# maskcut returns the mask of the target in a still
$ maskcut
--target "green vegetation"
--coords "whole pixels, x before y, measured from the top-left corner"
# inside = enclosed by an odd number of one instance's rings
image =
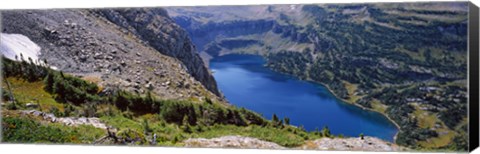
[[[3,141],[15,143],[77,143],[88,144],[99,138],[105,134],[105,131],[101,129],[95,128],[91,126],[82,125],[77,127],[66,127],[61,124],[52,123],[44,124],[29,118],[21,117],[2,117],[2,125]]]
[[[337,96],[348,102],[358,104],[364,107],[383,113],[400,126],[400,131],[395,142],[401,145],[417,149],[438,149],[453,143],[454,136],[460,136],[466,132],[458,128],[467,115],[466,84],[452,84],[466,79],[467,67],[467,28],[465,12],[449,11],[435,11],[414,9],[408,10],[393,4],[388,7],[377,5],[328,5],[324,6],[308,5],[303,7],[302,11],[314,20],[302,28],[296,27],[299,33],[308,33],[310,38],[318,38],[310,40],[314,47],[300,51],[270,51],[266,54],[267,66],[277,71],[294,75],[302,79],[311,80],[324,84]],[[456,150],[467,150],[461,146],[455,146]],[[344,11],[358,11],[358,13],[341,13]],[[458,142],[463,137],[455,137]],[[394,13],[398,11],[409,14]],[[445,18],[452,17],[455,21]],[[368,10],[368,15],[362,12]],[[284,25],[294,27],[298,25]],[[419,22],[423,24],[413,24]]]
[[[277,143],[282,146],[291,147],[300,146],[307,140],[315,139],[323,137],[333,137],[327,127],[320,131],[306,132],[303,128],[299,128],[289,125],[290,121],[289,117],[280,118],[273,114],[273,121],[268,121],[258,114],[244,108],[240,108],[212,102],[208,97],[205,102],[200,103],[178,100],[161,100],[150,94],[142,96],[123,91],[117,91],[109,96],[99,93],[98,87],[94,84],[63,73],[51,70],[43,66],[36,66],[30,63],[16,62],[4,59],[4,72],[6,79],[11,84],[17,107],[15,109],[22,110],[27,109],[24,102],[36,99],[40,109],[48,113],[52,113],[58,117],[74,116],[99,117],[101,121],[117,130],[115,135],[117,139],[121,138],[120,142],[111,142],[121,144],[147,145],[151,144],[181,146],[183,140],[197,137],[210,138],[228,135],[237,135],[253,137]],[[62,123],[54,123],[43,120],[39,117],[24,115],[13,108],[3,109],[2,115],[5,117],[2,122],[4,142],[31,143],[78,143],[91,144],[107,135],[107,131],[87,125],[65,127]],[[25,70],[34,69],[27,73],[14,71],[17,66]],[[2,98],[10,104],[14,104],[12,99],[5,94]],[[155,134],[157,137],[155,142],[151,142]],[[24,78],[27,76],[36,76],[36,78]]]
[[[280,145],[288,147],[292,147],[299,146],[303,144],[305,140],[310,139],[320,138],[321,137],[301,131],[297,132],[294,132],[295,128],[290,127],[285,129],[267,127],[263,127],[254,125],[245,127],[238,127],[230,125],[216,125],[211,127],[206,131],[198,134],[199,137],[210,138],[219,137],[227,135],[238,135],[252,137],[267,141],[274,142]]]
[[[201,37],[213,29],[217,30],[232,31],[213,43],[202,40],[200,48],[214,56],[225,50],[239,51],[256,49],[255,53],[264,55],[267,61],[267,66],[277,71],[294,75],[302,79],[315,81],[326,86],[338,97],[350,103],[354,103],[384,114],[401,127],[395,143],[419,150],[441,149],[452,150],[467,150],[468,141],[467,126],[467,91],[466,87],[467,71],[467,11],[436,10],[425,5],[380,4],[326,5],[306,5],[301,8],[302,13],[282,14],[277,21],[260,19],[249,21],[234,20],[226,22],[209,22],[206,16],[202,17],[204,25],[196,25],[191,21],[186,20],[181,23],[192,25],[190,34]],[[119,129],[119,135],[126,138],[139,138],[139,144],[147,144],[153,133],[158,135],[157,141],[158,145],[181,145],[182,140],[192,137],[217,137],[216,134],[234,135],[238,134],[273,141],[285,146],[296,146],[309,139],[332,136],[327,128],[307,133],[301,128],[289,127],[290,119],[272,115],[272,121],[266,120],[257,114],[244,109],[214,103],[207,98],[205,102],[194,103],[189,101],[165,100],[149,95],[141,96],[119,90],[110,95],[102,95],[96,85],[62,73],[50,70],[44,67],[32,65],[33,61],[11,62],[5,58],[3,72],[6,79],[12,84],[15,101],[6,93],[2,94],[2,99],[13,102],[7,104],[7,110],[25,109],[28,102],[40,103],[39,109],[60,116],[100,116],[102,121]],[[243,27],[244,37],[231,27]],[[301,21],[309,21],[300,24],[294,19],[300,14]],[[458,7],[466,7],[466,3],[457,3]],[[10,91],[3,86],[3,91]]]
[[[176,22],[191,34],[194,42],[203,51],[214,57],[220,54],[237,53],[258,54],[264,56],[267,62],[266,66],[276,71],[293,75],[301,79],[314,81],[325,85],[333,94],[347,102],[382,113],[398,125],[400,129],[396,142],[401,145],[419,150],[443,149],[447,146],[467,142],[462,135],[467,133],[461,129],[467,116],[466,108],[467,100],[467,46],[468,4],[463,2],[452,3],[403,3],[355,4],[296,5],[294,9],[287,5],[270,6],[266,8],[250,6],[237,10],[227,10],[229,15],[221,14],[209,7],[188,9],[182,12],[172,8]],[[455,150],[466,150],[465,146],[449,146]],[[258,13],[264,11],[264,15],[251,16],[252,13]],[[208,38],[204,37],[207,32],[211,32]],[[288,9],[296,11],[285,13]],[[281,122],[280,118],[274,121]],[[256,26],[244,26],[254,24]]]
[[[66,75],[61,72],[57,72],[49,71],[45,78],[45,90],[55,95],[55,99],[62,102],[67,102],[72,103],[77,105],[85,103],[89,101],[96,101],[100,98],[97,96],[98,88],[96,84],[87,82],[78,78]]]

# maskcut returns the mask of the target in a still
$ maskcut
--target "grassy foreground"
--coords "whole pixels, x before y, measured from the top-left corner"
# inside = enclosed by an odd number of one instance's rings
[[[52,113],[57,117],[99,117],[101,121],[116,130],[117,136],[125,138],[135,138],[133,145],[183,146],[182,141],[189,138],[211,138],[229,135],[238,135],[252,137],[273,142],[286,147],[293,147],[302,145],[307,140],[315,139],[323,137],[334,137],[327,128],[312,132],[307,132],[302,128],[291,126],[288,118],[281,119],[275,116],[270,122],[258,114],[243,108],[239,108],[212,101],[208,98],[202,103],[194,103],[187,100],[163,100],[149,94],[143,96],[122,91],[109,95],[101,95],[98,86],[93,83],[59,72],[51,70],[43,66],[38,66],[24,62],[15,62],[5,59],[3,71],[5,77],[2,86],[3,93],[2,98],[6,103],[2,111],[2,142],[17,143],[32,143],[91,144],[108,134],[106,130],[85,125],[73,126],[65,126],[60,123],[53,123],[34,116],[21,114],[21,110],[30,110],[27,104],[35,104],[39,107],[32,108],[47,113]],[[151,142],[155,133],[156,137],[156,142]],[[9,93],[13,93],[13,99]]]

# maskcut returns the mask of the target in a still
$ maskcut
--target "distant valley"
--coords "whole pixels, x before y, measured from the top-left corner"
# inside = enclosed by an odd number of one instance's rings
[[[174,20],[189,33],[193,42],[206,62],[213,58],[233,53],[262,55],[267,61],[266,67],[276,71],[293,75],[301,79],[314,81],[326,86],[339,98],[347,102],[382,113],[398,124],[401,128],[396,140],[398,144],[411,147],[431,149],[465,149],[467,127],[466,118],[467,95],[466,91],[467,49],[467,3],[447,2],[443,3],[415,3],[349,4],[295,5],[275,5],[208,7],[172,7],[167,9]]]

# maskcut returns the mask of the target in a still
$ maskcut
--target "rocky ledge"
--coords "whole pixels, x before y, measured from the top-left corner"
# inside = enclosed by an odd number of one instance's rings
[[[54,123],[61,123],[66,125],[67,126],[89,125],[91,125],[94,127],[102,129],[107,129],[107,125],[101,122],[99,118],[93,117],[57,117],[53,114],[51,113],[47,113],[35,110],[26,110],[20,112],[24,115],[31,115],[40,117],[47,121]]]
[[[285,147],[283,147],[275,143],[271,142],[263,141],[255,138],[238,136],[224,136],[222,137],[209,139],[201,138],[187,139],[189,140],[184,141],[186,147],[196,147],[217,148],[244,148],[265,149],[285,149]]]
[[[364,137],[364,139],[356,138],[323,138],[311,141],[307,141],[302,146],[293,148],[293,149],[312,150],[329,150],[352,151],[403,151],[407,149],[399,146],[392,143],[387,142],[377,138],[371,137]],[[197,138],[189,139],[184,141],[186,147],[195,147],[218,148],[241,148],[264,149],[289,149],[272,142],[265,141],[250,137],[234,136],[224,136],[222,137],[209,139],[201,138]]]
[[[327,150],[332,150],[353,151],[401,151],[406,150],[399,146],[382,140],[377,138],[371,137],[364,137],[364,139],[359,138],[323,138],[312,141],[308,141],[303,145],[299,148],[302,149]]]

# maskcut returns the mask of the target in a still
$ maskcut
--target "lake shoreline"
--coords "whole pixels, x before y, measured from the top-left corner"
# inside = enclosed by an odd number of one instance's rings
[[[378,111],[368,108],[365,107],[360,105],[360,104],[355,103],[337,96],[330,88],[330,87],[322,83],[310,80],[306,80],[309,81],[320,84],[327,88],[328,91],[338,99],[339,99],[348,104],[354,105],[361,108],[365,110],[371,111],[379,113],[385,117],[390,121],[396,126],[398,130],[395,134],[393,138],[393,143],[396,143],[396,141],[398,134],[401,130],[401,127],[392,119],[386,114],[382,112]]]
[[[389,142],[396,143],[396,139],[399,132],[400,130],[401,132],[400,126],[394,121],[386,114],[375,110],[364,107],[354,102],[351,102],[347,100],[343,99],[339,97],[334,93],[333,92],[330,87],[320,82],[314,81],[310,79],[301,79],[298,77],[291,74],[288,74],[283,72],[277,71],[265,65],[265,63],[260,66],[261,67],[263,67],[274,72],[276,72],[282,74],[287,75],[296,79],[300,81],[307,81],[312,83],[313,84],[317,84],[323,86],[330,94],[343,103],[350,105],[354,105],[360,109],[366,111],[372,111],[378,113],[379,113],[388,120],[388,121],[394,124],[397,129],[394,136],[393,135],[393,140],[389,141],[386,142]],[[236,55],[234,54],[241,55],[249,55],[258,56],[262,58],[264,60],[266,60],[264,56],[256,54],[236,53],[228,53],[230,54],[225,54],[219,57],[222,57],[228,55]],[[210,61],[218,57],[213,57],[212,58],[208,60]],[[390,139],[385,139],[388,140]]]
[[[338,99],[350,105],[354,105],[364,110],[366,110],[378,113],[382,115],[386,118],[396,126],[398,130],[395,134],[393,138],[393,143],[397,144],[396,143],[396,140],[399,132],[401,131],[401,127],[392,119],[386,114],[379,111],[378,111],[362,106],[361,105],[342,98],[340,97],[336,94],[333,91],[329,86],[323,83],[309,79],[300,79],[299,77],[289,74],[281,72],[275,70],[270,68],[271,67],[263,66],[273,71],[289,75],[298,79],[302,81],[307,81],[322,85],[323,86],[334,96]]]
[[[386,118],[396,126],[398,130],[395,134],[393,138],[393,143],[397,144],[396,143],[396,140],[398,135],[401,130],[401,127],[392,119],[386,114],[385,113],[361,106],[361,105],[342,98],[340,97],[336,94],[333,91],[329,86],[323,83],[316,81],[313,80],[309,78],[305,79],[302,79],[298,77],[291,74],[288,74],[283,72],[277,71],[265,65],[264,67],[265,67],[273,71],[288,75],[289,75],[298,79],[302,81],[307,81],[322,85],[323,86],[334,96],[338,99],[345,103],[350,105],[354,105],[364,110],[366,110],[378,113],[382,115]]]

